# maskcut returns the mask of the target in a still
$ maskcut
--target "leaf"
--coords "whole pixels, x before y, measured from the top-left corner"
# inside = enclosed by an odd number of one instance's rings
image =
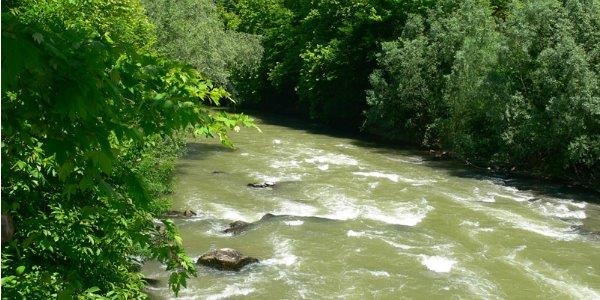
[[[19,275],[23,274],[26,268],[25,266],[20,266],[16,268],[16,274]]]

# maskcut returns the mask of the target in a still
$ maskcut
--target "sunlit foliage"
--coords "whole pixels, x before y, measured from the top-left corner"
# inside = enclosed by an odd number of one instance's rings
[[[16,230],[12,241],[2,241],[2,298],[14,299],[91,298],[100,296],[117,299],[143,298],[143,282],[137,266],[140,259],[153,258],[163,262],[172,273],[169,283],[175,292],[185,285],[185,279],[196,274],[194,265],[183,251],[181,238],[171,220],[157,219],[165,206],[160,197],[169,187],[153,181],[167,182],[182,130],[221,137],[227,143],[226,131],[239,125],[251,124],[246,117],[210,113],[204,103],[216,104],[229,95],[222,89],[216,88],[192,67],[163,58],[153,50],[154,35],[152,26],[138,1],[131,0],[45,1],[23,0],[2,2],[2,213],[11,216]]]
[[[195,66],[198,70],[220,85],[233,89],[235,85],[231,82],[236,75],[240,76],[252,73],[260,61],[263,51],[259,36],[235,31],[226,27],[236,26],[234,20],[227,25],[213,0],[184,0],[180,1],[158,0],[144,0],[143,3],[148,15],[156,26],[159,49],[165,54]]]

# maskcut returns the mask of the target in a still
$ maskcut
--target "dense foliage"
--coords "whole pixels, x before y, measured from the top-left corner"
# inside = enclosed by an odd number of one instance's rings
[[[258,74],[239,87],[246,90],[246,105],[283,112],[299,113],[340,128],[359,128],[374,135],[432,148],[441,147],[473,163],[542,174],[597,185],[600,180],[600,75],[600,2],[596,0],[542,1],[479,0],[457,1],[380,0],[376,1],[352,0],[335,1],[237,0],[219,0],[220,6],[235,17],[229,17],[240,31],[263,35],[264,54]]]
[[[362,112],[366,108],[365,93],[369,86],[369,76],[376,64],[376,54],[379,50],[379,41],[391,38],[402,30],[401,26],[406,18],[406,12],[423,10],[429,1],[424,0],[408,1],[383,0],[379,1],[349,0],[337,1],[233,0],[219,0],[222,6],[239,16],[238,30],[263,35],[263,43],[265,50],[259,73],[247,86],[251,88],[246,95],[247,104],[277,111],[304,113],[312,118],[338,127],[355,128],[362,122]]]
[[[143,297],[143,282],[137,266],[140,259],[153,258],[162,261],[172,273],[169,284],[177,292],[188,277],[195,275],[195,266],[182,250],[182,243],[172,222],[159,217],[168,204],[161,198],[168,189],[168,178],[184,130],[206,135],[217,135],[227,142],[226,131],[240,125],[250,125],[248,118],[213,113],[203,106],[207,103],[217,104],[220,99],[229,95],[222,89],[216,88],[194,68],[162,57],[153,50],[154,30],[138,0],[43,1],[22,0],[2,2],[2,214],[10,216],[16,230],[12,239],[2,241],[2,299],[94,298],[99,296],[120,299]]]
[[[540,1],[524,3],[511,2],[500,15],[505,17],[499,20],[493,6],[484,1],[440,1],[425,17],[415,16],[415,21],[406,23],[405,29],[419,28],[413,36],[406,34],[395,41],[384,43],[378,66],[371,77],[373,88],[368,96],[367,129],[392,137],[396,135],[434,146],[440,146],[453,150],[456,155],[480,164],[489,164],[519,170],[527,170],[594,184],[600,183],[600,87],[598,65],[600,22],[600,1]]]

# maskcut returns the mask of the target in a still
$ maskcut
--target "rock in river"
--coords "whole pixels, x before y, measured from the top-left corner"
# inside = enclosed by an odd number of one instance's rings
[[[229,233],[238,234],[245,230],[249,229],[250,225],[252,225],[252,223],[250,223],[243,221],[235,221],[231,223],[230,223],[228,228],[223,231],[225,233]]]
[[[261,188],[274,187],[275,185],[275,183],[273,182],[265,182],[261,183],[251,183],[247,184],[248,187],[257,188]]]
[[[165,213],[164,217],[171,218],[188,218],[193,217],[197,215],[197,213],[193,211],[188,209],[189,210],[179,211],[174,211],[176,210],[169,211],[166,213]]]
[[[236,250],[228,248],[221,248],[223,249],[214,250],[204,254],[197,260],[197,264],[198,264],[221,270],[238,271],[246,265],[259,262],[259,260],[255,258],[243,255],[243,254]]]

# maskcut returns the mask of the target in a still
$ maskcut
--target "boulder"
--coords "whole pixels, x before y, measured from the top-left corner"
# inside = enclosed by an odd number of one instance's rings
[[[273,182],[265,182],[261,183],[251,183],[247,184],[248,187],[257,188],[263,188],[274,187],[275,185],[275,183]]]
[[[229,233],[238,234],[248,229],[252,223],[250,223],[243,221],[233,221],[235,222],[230,223],[228,228],[223,231],[225,233]]]
[[[233,271],[238,271],[246,265],[259,262],[259,260],[255,258],[243,255],[243,254],[236,250],[228,248],[221,248],[223,249],[214,250],[204,254],[197,260],[197,264],[202,265],[220,270]]]

